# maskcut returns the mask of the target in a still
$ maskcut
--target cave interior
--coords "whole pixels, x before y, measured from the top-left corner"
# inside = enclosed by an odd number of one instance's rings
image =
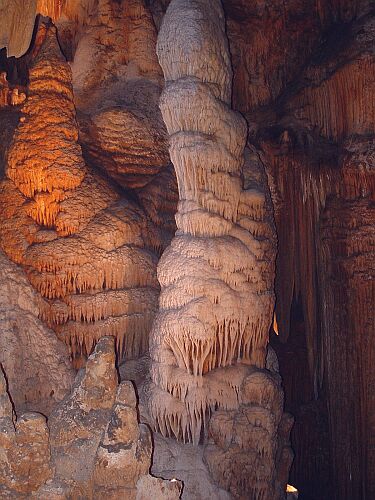
[[[375,496],[375,4],[367,0],[0,0],[0,498],[107,499],[266,500],[373,500]]]

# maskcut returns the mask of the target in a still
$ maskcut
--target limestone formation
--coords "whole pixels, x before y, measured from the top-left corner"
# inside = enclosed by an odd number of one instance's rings
[[[327,58],[307,66],[296,86],[298,91],[286,100],[283,126],[288,126],[293,143],[283,149],[267,140],[263,144],[270,175],[276,188],[276,219],[280,249],[277,266],[279,271],[276,286],[278,302],[276,311],[280,335],[285,343],[294,327],[290,314],[294,303],[299,302],[303,313],[308,364],[307,377],[314,399],[321,399],[310,418],[312,426],[321,421],[320,442],[316,444],[316,456],[331,456],[336,498],[357,498],[359,489],[371,498],[375,492],[373,481],[364,479],[363,471],[373,467],[374,459],[370,438],[374,411],[370,394],[375,372],[368,360],[373,358],[372,344],[364,340],[365,332],[374,332],[371,309],[368,305],[373,296],[372,233],[367,223],[373,219],[374,178],[373,163],[373,128],[374,100],[368,96],[374,89],[373,17],[363,14],[351,27],[348,42],[331,53],[336,41],[326,40]],[[298,426],[301,452],[296,467],[321,489],[321,494],[327,489],[321,478],[326,475],[328,484],[333,473],[322,464],[317,471],[313,450],[304,454],[308,437],[316,428],[311,430],[301,421]],[[359,372],[364,383],[360,404],[357,398]],[[353,427],[366,429],[364,440],[352,434]],[[346,372],[345,384],[339,373]],[[294,388],[295,393],[302,391],[298,384]]]
[[[280,381],[277,376],[271,375],[266,371],[253,371],[244,379],[240,392],[241,401],[238,410],[225,411],[221,410],[214,413],[209,422],[209,443],[205,450],[204,457],[214,480],[224,489],[231,492],[235,498],[243,498],[244,493],[247,498],[275,499],[284,497],[285,490],[293,455],[289,441],[289,435],[293,421],[290,415],[283,414],[280,387]]]
[[[137,493],[136,500],[149,500],[150,498],[170,500],[175,500],[180,498],[180,494],[182,489],[179,481],[175,480],[171,480],[170,482],[148,475],[140,478],[137,484]]]
[[[164,435],[173,435],[182,440],[197,443],[211,410],[216,408],[235,409],[238,405],[238,392],[248,365],[264,366],[267,341],[273,306],[274,236],[267,195],[262,184],[262,178],[246,158],[246,176],[244,189],[242,183],[246,129],[244,120],[229,108],[231,92],[231,70],[220,4],[216,2],[209,9],[204,2],[177,2],[170,4],[159,35],[158,56],[166,78],[166,86],[161,99],[161,109],[170,137],[170,154],[176,170],[179,189],[179,204],[176,216],[178,233],[158,264],[158,277],[161,284],[160,310],[153,326],[151,346],[153,384],[150,388],[150,411],[157,427]],[[207,33],[217,38],[213,44]]]
[[[372,0],[0,0],[0,365],[0,498],[166,498],[230,500],[298,498],[344,500],[375,499],[375,429],[374,256],[375,14]],[[119,384],[115,364],[123,381]]]
[[[18,87],[11,88],[8,81],[6,72],[0,72],[0,107],[4,107],[9,105],[14,106],[18,106],[23,103],[26,99],[26,94],[19,91]]]
[[[190,443],[183,443],[173,438],[167,438],[158,433],[153,434],[154,444],[153,461],[151,470],[154,475],[172,480],[176,478],[180,479],[183,483],[182,500],[211,498],[217,500],[231,500],[231,494],[220,487],[214,480],[210,474],[207,466],[203,460],[203,446],[196,446]]]
[[[77,42],[76,48],[66,48],[72,55],[72,66],[75,101],[79,111],[80,130],[84,153],[90,163],[103,170],[121,185],[130,188],[141,188],[169,164],[165,127],[158,106],[162,83],[162,73],[156,57],[156,32],[151,15],[145,5],[144,0],[130,0],[126,2],[99,2],[97,9],[78,33],[73,32],[78,29],[72,22],[72,12],[67,12],[71,23],[63,22],[64,29],[74,33],[68,39],[75,38]]]
[[[242,403],[254,404],[249,394],[263,384],[252,381],[265,365],[266,349],[273,308],[273,285],[275,252],[274,229],[264,173],[259,163],[254,161],[249,150],[244,151],[246,140],[246,126],[241,116],[230,109],[232,74],[220,3],[182,2],[177,0],[171,3],[164,18],[158,41],[158,56],[167,82],[160,105],[170,138],[170,155],[175,167],[179,190],[179,203],[176,218],[178,232],[159,262],[158,277],[161,285],[160,308],[151,332],[152,382],[148,389],[149,409],[157,430],[163,434],[196,444],[204,438],[207,423],[215,410],[208,426],[216,445],[206,450],[206,459],[214,479],[223,488],[231,491],[236,498],[281,498],[285,490],[287,476],[277,483],[276,463],[281,457],[277,452],[277,437],[282,414],[282,392],[278,384],[264,399],[260,397],[258,410],[242,408]],[[234,438],[227,428],[231,419],[245,421],[235,425]],[[229,443],[223,446],[222,439],[228,435]],[[254,433],[250,432],[248,424],[253,421]],[[264,471],[250,474],[249,469]],[[243,469],[244,478],[239,473],[238,468]],[[290,465],[290,455],[284,459]]]
[[[44,416],[36,413],[26,413],[16,419],[7,391],[4,375],[0,371],[0,440],[3,452],[0,457],[0,492],[1,498],[87,498],[98,498],[102,496],[113,499],[122,498],[143,500],[153,486],[157,499],[177,500],[180,496],[181,485],[179,481],[169,482],[149,475],[152,449],[151,433],[147,426],[138,423],[136,396],[131,382],[123,382],[119,385],[115,362],[114,338],[105,337],[98,342],[94,351],[87,361],[86,368],[78,373],[71,393],[56,407],[47,424]]]
[[[13,403],[17,412],[36,411],[49,415],[53,407],[64,398],[69,391],[74,378],[74,372],[71,366],[67,347],[57,339],[53,331],[47,328],[38,317],[38,295],[26,278],[21,268],[10,261],[1,251],[0,254],[0,362],[6,374]]]
[[[28,494],[37,489],[52,476],[52,469],[50,463],[50,452],[48,444],[48,430],[45,417],[37,413],[24,413],[20,418],[16,419],[7,390],[6,380],[0,367],[0,443],[1,447],[0,464],[0,497],[5,499],[10,498],[24,498]]]
[[[374,357],[372,343],[364,340],[367,332],[374,332],[373,315],[368,305],[373,279],[371,233],[363,221],[372,221],[374,182],[372,152],[374,101],[372,97],[374,82],[374,15],[368,0],[353,2],[342,0],[337,2],[294,1],[265,3],[226,2],[227,24],[234,70],[234,106],[246,115],[251,136],[266,167],[275,209],[278,243],[276,283],[276,321],[279,333],[272,340],[277,347],[286,395],[286,407],[297,417],[291,440],[296,456],[291,472],[291,480],[303,494],[317,498],[356,498],[373,496],[372,474],[366,472],[374,463],[369,436],[375,408],[369,395],[374,375],[368,360]],[[358,434],[352,429],[365,429]]]
[[[2,72],[0,75],[0,107],[8,106],[9,102],[9,96],[10,92],[9,85],[7,78],[6,72]]]
[[[1,20],[0,39],[0,48],[6,47],[8,57],[13,56],[19,57],[25,53],[29,48],[32,36],[36,13],[36,0],[0,0],[0,16]]]
[[[157,302],[158,288],[156,277],[157,258],[151,249],[161,250],[160,235],[137,204],[123,199],[118,189],[86,166],[82,158],[74,109],[70,69],[60,53],[53,27],[41,24],[39,34],[45,40],[30,69],[30,81],[27,100],[22,109],[23,119],[19,123],[7,156],[7,178],[1,183],[1,246],[11,259],[24,267],[31,283],[40,294],[40,316],[70,347],[73,356],[89,354],[96,340],[105,334],[116,336],[119,355],[136,356],[148,349],[148,334]]]

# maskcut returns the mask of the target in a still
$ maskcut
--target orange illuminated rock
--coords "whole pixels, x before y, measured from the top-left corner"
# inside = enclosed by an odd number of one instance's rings
[[[156,275],[157,256],[150,249],[161,250],[160,235],[138,204],[123,199],[118,189],[87,167],[82,157],[74,109],[70,67],[62,56],[56,39],[55,28],[42,25],[41,32],[46,31],[45,40],[31,67],[27,100],[21,110],[24,118],[16,130],[7,158],[6,179],[2,181],[0,199],[2,222],[0,226],[1,246],[11,259],[23,266],[31,283],[40,294],[40,316],[70,347],[73,355],[89,354],[96,341],[103,335],[116,336],[119,354],[134,357],[146,351],[148,346],[148,334],[157,304],[158,286]]]

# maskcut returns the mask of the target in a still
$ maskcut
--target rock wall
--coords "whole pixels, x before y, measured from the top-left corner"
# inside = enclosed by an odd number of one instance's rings
[[[281,2],[274,2],[268,11],[260,2],[248,7],[241,5],[242,19],[238,17],[241,2],[231,2],[227,9],[229,37],[234,66],[234,104],[247,118],[251,138],[256,144],[267,170],[275,209],[278,243],[276,286],[276,315],[274,343],[280,355],[280,370],[286,384],[287,408],[296,415],[296,424],[291,437],[296,454],[291,480],[307,498],[359,498],[372,495],[372,482],[367,471],[372,461],[367,432],[372,426],[374,411],[370,396],[362,396],[372,384],[373,375],[368,365],[373,356],[371,343],[364,339],[374,331],[368,297],[372,295],[373,276],[371,234],[362,225],[373,220],[373,122],[374,52],[373,48],[374,18],[369,1],[305,2],[288,2],[280,11]],[[274,47],[273,39],[281,41],[278,46],[286,51]]]
[[[374,385],[375,376],[373,336],[374,328],[373,301],[375,294],[374,240],[375,236],[374,226],[371,222],[375,216],[374,193],[374,143],[366,141],[359,145],[352,144],[352,150],[343,161],[345,168],[367,170],[367,180],[372,187],[361,182],[359,190],[335,195],[327,200],[320,221],[320,243],[319,247],[321,300],[325,305],[322,313],[323,343],[325,354],[324,360],[327,374],[329,419],[331,433],[334,479],[338,487],[337,497],[370,498],[375,495],[375,485],[372,472],[375,464],[374,439],[375,412]],[[345,374],[345,383],[338,373]]]
[[[63,19],[58,23],[61,43],[67,54],[71,54],[74,92],[80,128],[80,139],[85,157],[89,163],[104,171],[123,187],[130,188],[142,188],[170,163],[167,147],[165,127],[158,106],[158,101],[163,83],[161,70],[156,57],[156,31],[151,16],[143,0],[133,0],[126,2],[101,2],[86,20],[84,25],[77,28],[73,14],[68,11],[69,21]]]
[[[38,317],[38,295],[27,280],[22,269],[9,260],[4,253],[0,251],[0,363],[6,372],[9,389],[12,395],[12,400],[17,412],[36,411],[49,415],[54,406],[63,399],[71,387],[74,376],[74,372],[71,366],[68,349],[56,336],[52,330],[48,329]]]

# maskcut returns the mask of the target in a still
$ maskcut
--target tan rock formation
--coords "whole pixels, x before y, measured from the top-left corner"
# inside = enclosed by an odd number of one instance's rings
[[[165,127],[158,106],[158,102],[162,85],[162,73],[156,57],[156,32],[151,15],[143,0],[133,0],[121,3],[109,1],[98,2],[96,10],[78,32],[75,24],[62,22],[65,30],[69,29],[72,34],[69,39],[73,38],[77,40],[76,48],[66,50],[74,52],[72,65],[75,100],[79,110],[80,131],[84,152],[89,162],[103,170],[121,185],[128,188],[136,188],[144,186],[160,171],[169,164]]]
[[[156,306],[158,291],[156,276],[157,257],[148,248],[161,249],[159,234],[148,221],[142,209],[135,203],[124,201],[116,188],[85,166],[77,140],[78,136],[69,67],[62,57],[56,40],[54,28],[42,24],[39,30],[46,38],[31,68],[28,99],[22,109],[24,118],[17,129],[7,157],[7,179],[2,181],[0,201],[3,220],[0,229],[2,237],[1,246],[15,262],[23,265],[32,284],[40,294],[40,316],[70,347],[73,355],[89,354],[96,340],[104,335],[114,335],[118,338],[117,347],[120,355],[135,356],[146,351],[148,344],[148,333]]]
[[[288,441],[291,424],[285,426],[278,450],[279,425],[283,416],[281,388],[267,372],[260,371],[265,365],[268,331],[272,320],[275,246],[271,208],[263,167],[255,151],[245,150],[246,128],[243,118],[230,109],[232,76],[220,2],[209,6],[204,2],[184,2],[177,0],[171,2],[165,15],[158,39],[158,55],[167,82],[160,105],[170,138],[170,154],[176,170],[179,189],[179,205],[176,217],[178,232],[158,264],[158,277],[161,284],[160,308],[151,333],[152,381],[148,388],[149,410],[156,427],[162,434],[197,444],[204,436],[210,415],[209,430],[213,443],[206,448],[205,457],[214,480],[237,498],[283,498],[292,456]]]
[[[170,154],[176,170],[180,198],[177,216],[178,234],[159,262],[158,277],[161,284],[160,309],[153,328],[151,349],[153,385],[151,389],[149,407],[157,428],[164,434],[197,443],[210,411],[218,406],[226,409],[238,407],[237,394],[248,365],[264,366],[267,340],[273,305],[272,282],[273,278],[274,238],[271,215],[260,174],[248,162],[245,190],[241,183],[246,130],[244,119],[229,109],[231,72],[220,2],[209,8],[203,2],[189,3],[176,2],[170,4],[159,35],[158,52],[167,83],[161,99],[161,108],[171,139]]]
[[[183,483],[182,500],[199,499],[232,500],[231,494],[220,487],[212,478],[206,465],[203,460],[204,447],[178,441],[172,438],[167,438],[158,433],[154,433],[153,436],[154,447],[152,469],[151,467],[152,474],[173,480],[175,478],[179,478]]]
[[[0,367],[0,444],[1,448],[0,461],[0,497],[5,499],[10,498],[25,498],[27,494],[37,489],[45,482],[52,477],[52,469],[50,465],[50,452],[48,442],[48,430],[45,417],[37,413],[24,413],[17,421],[8,395],[6,380]]]
[[[22,92],[19,92],[19,90],[17,87],[13,89],[10,98],[10,104],[13,106],[17,106],[23,103],[26,99],[26,94]]]
[[[174,500],[180,498],[181,490],[182,490],[180,481],[175,480],[171,480],[170,482],[148,475],[140,478],[137,484],[137,493],[136,500],[148,500],[151,498],[157,499]]]
[[[9,389],[17,413],[22,413],[26,411],[37,411],[49,416],[53,407],[64,398],[69,391],[74,377],[74,372],[71,366],[68,349],[62,342],[57,339],[55,333],[44,325],[38,318],[38,295],[25,277],[23,270],[10,261],[4,254],[0,252],[0,363],[6,372]]]
[[[115,361],[114,338],[106,337],[99,341],[94,351],[87,361],[86,368],[78,374],[71,394],[56,407],[47,424],[44,416],[34,413],[26,413],[16,420],[7,391],[4,375],[0,372],[0,441],[4,450],[0,457],[0,498],[47,498],[98,498],[102,496],[109,498],[143,499],[152,484],[155,488],[155,499],[178,500],[182,486],[179,481],[171,482],[149,476],[152,450],[151,433],[145,425],[138,424],[136,396],[131,382],[118,383]]]
[[[29,47],[32,37],[36,13],[36,0],[0,0],[0,17],[2,20],[0,31],[0,48],[6,47],[8,57],[13,56],[19,57],[25,54]]]
[[[231,492],[235,498],[268,499],[284,498],[286,485],[293,456],[289,441],[289,435],[293,421],[291,416],[283,413],[282,395],[279,377],[270,374],[266,371],[253,371],[244,379],[240,392],[240,405],[238,410],[226,411],[220,410],[214,413],[209,422],[209,443],[205,450],[204,457],[214,480],[224,489]]]

